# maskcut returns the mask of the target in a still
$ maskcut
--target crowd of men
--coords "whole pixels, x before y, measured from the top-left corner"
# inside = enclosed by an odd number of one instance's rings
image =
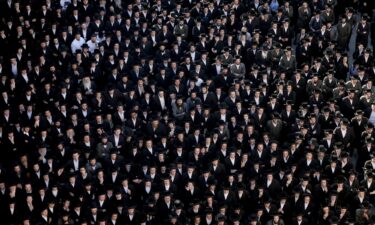
[[[372,48],[375,44],[375,0],[126,0],[1,0],[0,9],[0,224],[11,225],[162,225],[371,225],[375,224],[375,66]]]

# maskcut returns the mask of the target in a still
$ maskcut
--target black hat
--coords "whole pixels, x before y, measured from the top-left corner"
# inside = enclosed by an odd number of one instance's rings
[[[97,203],[93,201],[90,205],[90,207],[91,209],[96,208],[98,208],[98,204]]]
[[[358,188],[358,191],[361,192],[366,192],[366,188],[362,186]]]
[[[294,105],[293,102],[294,101],[288,100],[285,102],[285,105],[289,105],[293,106]]]
[[[348,173],[349,175],[353,175],[357,176],[357,172],[353,169],[351,169]]]
[[[321,144],[318,148],[318,152],[323,152],[324,153],[328,150],[322,145]]]
[[[311,197],[312,196],[311,193],[310,193],[307,192],[303,194],[303,197]]]
[[[218,222],[222,222],[226,220],[226,216],[222,215],[223,214],[218,214],[218,217],[217,215],[216,219]]]
[[[346,10],[348,13],[353,13],[354,11],[353,7],[347,7]]]
[[[227,104],[226,103],[222,103],[219,105],[219,109],[227,109]]]
[[[285,50],[288,51],[292,51],[292,49],[289,45],[288,48],[287,46]]]
[[[303,176],[302,179],[304,181],[310,181],[310,180],[309,176]]]
[[[342,152],[340,156],[341,158],[345,158],[349,157],[349,153],[345,151],[343,152]]]
[[[249,219],[249,222],[258,222],[257,216],[255,215],[251,215]]]
[[[280,118],[280,114],[276,112],[274,112],[272,116],[274,117],[272,118]]]

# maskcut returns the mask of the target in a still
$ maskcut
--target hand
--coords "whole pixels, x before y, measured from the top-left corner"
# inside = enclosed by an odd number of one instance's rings
[[[61,176],[64,171],[63,167],[61,170],[60,168],[57,172],[58,176]]]

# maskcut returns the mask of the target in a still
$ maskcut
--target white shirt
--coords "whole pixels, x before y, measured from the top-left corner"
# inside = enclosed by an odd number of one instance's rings
[[[217,74],[220,74],[221,70],[221,65],[216,65],[216,70]]]
[[[373,110],[370,115],[369,122],[373,124],[375,124],[375,113]]]
[[[87,29],[83,30],[82,31],[82,35],[84,39],[87,39]]]
[[[118,112],[118,114],[122,122],[126,120],[125,119],[124,112]]]
[[[165,98],[163,97],[159,97],[160,102],[162,110],[163,109],[165,109]]]
[[[224,199],[228,199],[227,198],[229,194],[229,192],[225,193],[224,191]]]
[[[112,175],[112,181],[116,181],[117,177],[117,174],[113,174],[115,175]]]
[[[79,161],[77,160],[73,160],[74,168],[75,171],[79,170]]]
[[[17,64],[12,64],[11,66],[11,70],[14,76],[15,76],[19,73],[18,72]]]
[[[90,40],[87,42],[88,48],[89,46],[89,51],[92,53],[94,53],[94,50],[97,49],[97,42],[94,42]]]
[[[193,62],[195,61],[195,52],[191,52],[191,54],[190,55]]]
[[[28,78],[27,74],[22,74],[23,79],[26,81],[27,84],[29,82],[29,78]]]
[[[255,97],[254,99],[257,105],[259,105],[260,99],[259,97]]]
[[[74,54],[76,51],[77,50],[81,50],[81,46],[85,43],[85,40],[81,37],[79,40],[75,39],[72,41],[71,45],[71,49]]]
[[[224,121],[225,123],[226,121],[226,115],[225,114],[221,114],[220,117],[220,119]]]
[[[345,130],[342,130],[341,128],[342,136],[345,137],[347,133],[347,132],[346,128]]]
[[[224,149],[219,150],[222,152],[223,156],[226,156],[227,154],[226,150]]]
[[[119,140],[119,136],[115,135],[114,136],[115,146],[118,146]]]

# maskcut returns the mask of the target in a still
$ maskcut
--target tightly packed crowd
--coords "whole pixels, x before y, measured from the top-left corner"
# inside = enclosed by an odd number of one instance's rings
[[[375,225],[375,85],[375,66],[372,48],[375,44],[375,0],[202,0],[1,0],[0,5],[0,198],[1,224],[10,225],[118,225],[348,225]]]

